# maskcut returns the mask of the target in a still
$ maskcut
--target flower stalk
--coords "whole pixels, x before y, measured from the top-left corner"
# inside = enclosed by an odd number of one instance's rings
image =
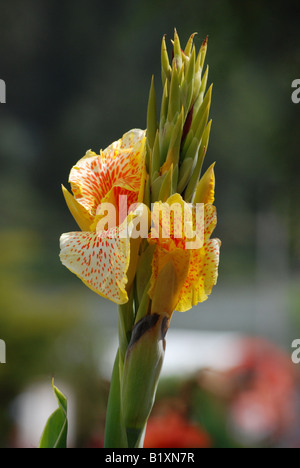
[[[166,201],[174,194],[182,194],[184,200],[191,202],[197,189],[197,197],[202,204],[209,198],[207,192],[215,189],[211,185],[213,166],[211,166],[208,183],[206,177],[200,182],[201,171],[208,144],[211,125],[208,121],[212,92],[212,86],[206,91],[208,67],[202,78],[202,73],[207,47],[207,38],[203,43],[197,56],[193,41],[195,34],[191,35],[183,53],[178,35],[175,29],[173,45],[173,58],[170,64],[165,40],[163,36],[161,51],[161,73],[163,88],[159,122],[157,118],[157,105],[154,78],[152,77],[148,101],[146,157],[148,175],[148,186],[145,192],[144,202],[150,207],[149,200],[153,203]],[[160,248],[150,243],[140,255],[135,282],[137,294],[135,300],[136,319],[126,353],[121,385],[122,413],[129,446],[138,446],[153,404],[163,361],[166,343],[165,337],[171,317],[178,303],[190,266],[190,253],[176,249],[168,254],[158,268],[157,277],[152,277],[155,266],[154,253]]]
[[[71,169],[70,180],[73,195],[63,187],[63,192],[68,206],[82,232],[64,234],[61,238],[61,261],[91,289],[119,305],[119,345],[113,370],[107,412],[105,447],[141,447],[146,426],[154,401],[166,347],[166,334],[174,311],[185,311],[206,300],[217,280],[220,240],[210,238],[216,223],[216,210],[213,205],[215,184],[214,163],[201,178],[202,168],[208,145],[211,126],[209,116],[213,86],[206,91],[209,67],[204,68],[207,46],[206,37],[197,54],[194,42],[195,33],[191,35],[183,50],[175,29],[170,60],[164,36],[161,47],[161,76],[163,91],[158,112],[154,78],[152,76],[148,100],[146,132],[136,129],[129,132],[98,155],[90,151]],[[143,212],[143,220],[148,218],[151,209],[151,223],[147,227],[146,236],[133,236],[138,224],[142,232],[140,213]],[[105,215],[106,204],[113,205],[115,216]],[[138,208],[142,201],[143,209]],[[167,230],[165,223],[169,221]]]

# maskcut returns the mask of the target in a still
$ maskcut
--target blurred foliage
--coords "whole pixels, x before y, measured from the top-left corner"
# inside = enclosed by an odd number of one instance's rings
[[[265,2],[249,0],[206,1],[202,0],[103,1],[11,0],[1,3],[0,30],[1,59],[0,78],[6,81],[7,103],[0,106],[0,244],[0,338],[6,340],[9,363],[0,367],[0,445],[6,445],[10,424],[9,403],[26,385],[41,376],[64,375],[73,383],[79,398],[89,388],[90,400],[79,408],[78,441],[84,443],[88,421],[98,429],[105,415],[106,385],[99,377],[98,363],[92,341],[101,342],[98,325],[95,330],[85,306],[83,289],[58,261],[58,241],[60,234],[77,228],[64,204],[59,184],[66,184],[70,168],[90,148],[98,152],[132,127],[146,127],[146,110],[149,86],[153,73],[158,93],[160,88],[160,43],[164,33],[169,44],[175,26],[184,43],[192,32],[197,31],[198,46],[209,35],[207,62],[210,66],[209,82],[214,83],[211,113],[213,120],[208,161],[216,161],[216,203],[218,210],[218,225],[216,233],[223,241],[220,283],[254,277],[257,259],[256,242],[256,218],[258,213],[268,211],[276,213],[287,231],[288,262],[291,274],[299,275],[300,257],[298,206],[300,202],[299,175],[300,165],[298,136],[300,107],[291,102],[291,84],[300,68],[300,47],[298,25],[299,2]],[[293,303],[294,315],[299,315],[297,285]]]
[[[0,232],[0,243],[5,246],[0,259],[0,334],[6,345],[7,363],[0,366],[0,447],[12,444],[14,421],[11,404],[15,398],[29,385],[36,381],[44,380],[49,381],[49,389],[53,375],[72,385],[75,398],[86,403],[79,406],[77,417],[79,426],[77,433],[78,441],[82,436],[81,430],[86,438],[87,428],[102,428],[108,391],[108,385],[99,377],[99,357],[95,355],[95,343],[100,342],[99,352],[106,342],[99,330],[94,334],[91,319],[84,313],[85,305],[82,291],[64,287],[52,287],[48,284],[37,280],[36,270],[42,254],[40,242],[36,234],[29,231],[14,231]],[[96,405],[83,398],[87,391]]]
[[[166,33],[169,46],[175,25],[184,42],[192,31],[198,31],[198,44],[209,34],[208,61],[210,65],[210,82],[214,83],[212,110],[213,124],[209,160],[216,160],[217,200],[219,215],[218,232],[223,239],[224,275],[244,272],[255,265],[255,215],[258,210],[271,209],[279,213],[289,232],[290,261],[293,267],[299,267],[299,221],[294,215],[300,200],[298,179],[299,169],[298,146],[299,108],[291,102],[291,83],[299,69],[300,55],[296,10],[300,9],[296,1],[288,2],[291,7],[282,9],[280,2],[273,2],[270,9],[268,2],[228,0],[223,2],[190,0],[183,5],[179,0],[140,2],[136,0],[105,2],[96,1],[78,2],[50,0],[13,0],[2,4],[0,24],[1,62],[1,77],[7,83],[7,105],[1,106],[0,149],[2,164],[0,194],[4,211],[0,221],[1,225],[28,225],[41,232],[43,246],[53,255],[57,248],[52,239],[57,238],[62,228],[74,227],[61,198],[60,184],[66,182],[70,168],[90,147],[98,151],[132,127],[145,127],[148,90],[153,73],[159,90],[160,84],[159,56],[161,36]]]

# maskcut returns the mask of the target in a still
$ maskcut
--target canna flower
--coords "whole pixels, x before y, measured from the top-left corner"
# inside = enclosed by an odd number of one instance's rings
[[[105,448],[141,447],[146,425],[153,405],[164,357],[166,342],[165,338],[173,311],[184,311],[207,299],[217,281],[220,241],[211,237],[217,221],[216,209],[213,205],[215,180],[213,166],[200,178],[209,141],[211,122],[209,118],[212,90],[212,85],[207,91],[208,67],[204,68],[207,45],[206,37],[197,54],[192,33],[183,51],[175,29],[172,58],[170,62],[164,37],[161,49],[161,74],[163,90],[159,119],[157,112],[154,78],[151,83],[147,112],[147,131],[132,129],[99,154],[90,151],[72,167],[69,178],[71,192],[62,187],[66,203],[80,230],[63,234],[60,239],[60,258],[62,263],[91,289],[101,296],[119,304],[119,345],[113,370],[107,410]],[[149,234],[150,206],[152,226]],[[170,224],[166,227],[164,222],[168,217]],[[183,432],[188,429],[184,423]]]
[[[168,198],[166,203],[159,202],[155,203],[161,215],[153,216],[153,226],[148,240],[150,244],[156,244],[152,264],[152,273],[149,294],[152,300],[152,313],[159,313],[170,316],[174,310],[184,312],[207,299],[217,281],[218,272],[220,241],[216,239],[210,239],[217,222],[216,209],[212,204],[214,197],[214,173],[212,165],[200,180],[198,184],[196,193],[198,206],[202,209],[202,216],[195,215],[195,205],[186,203],[179,194],[175,194]],[[170,220],[170,227],[167,234],[164,225],[164,221],[168,216]],[[182,209],[172,210],[173,216],[170,216],[170,207],[178,206]],[[189,229],[185,229],[187,223],[190,223]],[[194,242],[189,243],[194,236]],[[164,293],[168,289],[168,294]],[[190,216],[186,217],[187,212]]]
[[[145,175],[145,131],[135,129],[128,132],[119,140],[113,143],[98,155],[90,150],[72,169],[69,178],[73,195],[63,187],[64,196],[71,213],[82,231],[63,234],[60,239],[60,258],[62,262],[70,271],[74,273],[91,289],[100,295],[119,304],[127,302],[128,298],[126,288],[128,281],[127,274],[130,261],[130,238],[124,232],[133,216],[132,206],[143,200]],[[108,218],[104,215],[106,203],[114,207],[116,216]],[[126,205],[121,207],[119,200],[125,201]]]

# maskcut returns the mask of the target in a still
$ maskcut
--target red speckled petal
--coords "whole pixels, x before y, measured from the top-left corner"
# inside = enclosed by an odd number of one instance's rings
[[[216,207],[209,204],[204,205],[204,226],[202,217],[197,221],[195,213],[193,211],[193,226],[197,226],[197,231],[200,242],[200,248],[193,248],[187,247],[187,243],[188,237],[176,238],[175,232],[180,232],[182,225],[183,215],[180,211],[174,211],[174,216],[169,229],[165,229],[163,220],[170,219],[168,206],[176,203],[187,211],[190,210],[188,206],[182,199],[180,195],[176,194],[168,199],[166,203],[157,202],[155,205],[160,208],[162,214],[161,218],[154,210],[154,216],[152,216],[153,226],[148,240],[150,244],[156,244],[157,246],[153,255],[151,285],[149,292],[151,298],[153,294],[159,273],[167,262],[171,257],[177,276],[179,276],[180,271],[185,271],[186,276],[182,287],[178,296],[178,301],[175,310],[183,312],[188,310],[199,303],[206,300],[217,280],[218,272],[220,241],[217,239],[209,239],[217,223]],[[184,235],[186,231],[184,228],[182,234]],[[204,243],[202,242],[204,232]],[[163,234],[159,238],[159,233]]]
[[[215,206],[210,204],[206,204],[204,207],[205,224],[204,229],[204,238],[206,242],[209,239],[215,228],[217,223],[217,217],[216,208]]]
[[[217,281],[218,273],[220,242],[218,239],[211,239],[205,244],[203,249],[195,250],[191,251],[191,259],[189,267],[189,271],[184,285],[180,293],[179,300],[175,310],[182,312],[189,310],[193,306],[206,300],[211,293],[213,287]]]
[[[62,262],[70,271],[74,273],[91,289],[100,295],[118,304],[126,303],[128,299],[126,290],[127,278],[126,273],[128,269],[130,256],[130,238],[118,238],[118,228],[108,231],[103,231],[98,234],[95,232],[74,232],[63,234],[60,239],[60,245],[61,249],[60,258]]]
[[[125,134],[121,139],[115,142],[98,155],[92,151],[88,151],[84,157],[78,161],[76,165],[71,170],[69,178],[74,196],[79,203],[87,209],[92,216],[95,216],[98,205],[103,201],[115,199],[119,192],[129,195],[129,203],[137,202],[144,179],[145,137],[145,132],[138,129],[134,129]],[[117,192],[112,195],[112,190]]]

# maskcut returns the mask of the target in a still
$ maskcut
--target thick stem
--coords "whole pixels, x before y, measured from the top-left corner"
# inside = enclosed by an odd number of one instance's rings
[[[119,315],[118,325],[119,337],[119,348],[117,352],[113,369],[108,402],[105,432],[105,437],[104,444],[105,448],[127,448],[128,446],[126,433],[123,422],[121,404],[121,385],[123,373],[123,368],[125,356],[131,336],[131,332],[134,320],[133,301],[133,291],[131,291],[128,302],[118,307]]]
[[[118,326],[119,348],[119,354],[120,362],[119,360],[120,368],[122,369],[124,361],[126,352],[131,338],[131,334],[134,322],[134,308],[133,310],[134,304],[133,297],[134,293],[134,289],[133,287],[129,296],[129,301],[126,303],[118,307],[118,314],[119,312],[118,321]],[[121,370],[120,377],[122,380],[122,370]]]
[[[123,418],[127,436],[128,444],[129,448],[140,447],[143,442],[143,436],[146,424],[154,403],[156,391],[163,362],[165,347],[165,339],[164,339],[168,324],[167,318],[156,314],[154,315],[147,315],[138,322],[134,327],[130,343],[125,356],[123,375],[121,386],[121,401]]]
[[[114,364],[110,388],[107,410],[104,444],[104,448],[127,448],[127,439],[124,427],[122,422],[121,407],[120,375],[119,368],[119,350],[118,350]]]

